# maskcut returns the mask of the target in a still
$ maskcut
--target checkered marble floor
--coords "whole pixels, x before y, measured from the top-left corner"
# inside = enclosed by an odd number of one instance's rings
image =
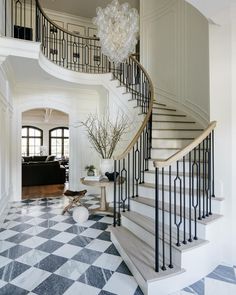
[[[62,217],[61,213],[67,199],[63,198],[50,199],[30,200],[12,204],[5,221],[0,231],[0,294],[11,295],[37,294],[42,295],[86,295],[111,295],[115,294],[136,295],[143,295],[132,275],[112,243],[110,239],[110,234],[107,229],[113,218],[95,215],[91,215],[88,221],[81,226],[77,226],[69,213]],[[89,195],[85,201],[86,205],[96,207],[98,201]]]
[[[108,227],[112,222],[112,218],[95,215],[91,215],[88,221],[80,226],[76,224],[70,214],[60,215],[67,201],[66,197],[49,199],[28,200],[16,203],[12,203],[0,232],[0,295],[22,295],[26,294],[35,295],[76,295],[143,295],[135,280],[111,241]],[[172,295],[188,295],[192,294],[203,295],[236,295],[236,267],[221,265],[205,278],[183,290]],[[88,196],[84,199],[84,203],[87,207],[97,208],[99,200],[93,196]]]

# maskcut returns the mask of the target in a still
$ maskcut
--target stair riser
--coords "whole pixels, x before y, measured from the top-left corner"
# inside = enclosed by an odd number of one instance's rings
[[[155,174],[149,173],[145,173],[145,182],[155,184]],[[169,185],[169,175],[164,175],[164,185]],[[185,187],[188,188],[189,188],[189,180],[191,181],[189,177],[187,175],[185,178]],[[174,184],[174,180],[176,179],[176,175],[172,175],[171,180],[172,187]],[[200,183],[200,187],[203,187],[203,178],[201,178]],[[162,183],[162,177],[159,177],[159,182],[161,186]],[[180,183],[178,180],[176,183],[177,188],[178,187],[180,187]],[[182,188],[183,186],[183,178],[181,175],[180,177],[182,181]],[[196,180],[196,177],[195,178]]]
[[[153,121],[153,125],[152,123],[153,128],[168,129],[180,129],[178,128],[188,129],[199,128],[200,126],[198,124],[194,123],[190,123],[184,122],[186,123],[174,122],[157,122]]]
[[[178,149],[174,150],[170,149],[172,150],[164,149],[152,149],[151,152],[151,158],[158,159],[166,159],[170,157],[179,151]]]
[[[121,224],[130,231],[134,234],[140,239],[146,243],[151,247],[154,249],[155,249],[155,237],[154,235],[135,223],[131,220],[123,216],[122,217]],[[172,255],[173,263],[181,267],[181,252],[176,250],[175,248],[172,248]],[[165,255],[168,256],[169,252],[169,247],[168,243],[165,243]],[[161,256],[163,253],[163,249],[161,246],[159,252]]]
[[[131,200],[131,202],[130,206],[131,210],[144,215],[145,216],[150,218],[155,219],[155,208]],[[198,238],[208,240],[207,235],[207,226],[201,223],[197,223],[197,226]],[[164,224],[169,225],[169,219],[170,215],[169,212],[164,211]],[[186,219],[186,233],[189,233],[189,221],[190,220]],[[162,212],[163,211],[159,210],[159,222],[162,222]],[[172,221],[172,225],[176,230],[176,226],[174,224],[174,214],[171,214]],[[194,226],[194,222],[192,222],[191,226],[192,234],[193,236],[195,230]],[[183,231],[183,217],[182,219],[182,225],[180,228],[181,231]],[[177,217],[177,221],[179,221],[179,217]]]
[[[147,188],[139,187],[139,195],[146,198],[155,200],[155,190],[151,188]],[[217,200],[214,200],[214,198],[212,198],[212,212],[213,212],[217,214],[221,214],[222,209],[221,206],[221,202]],[[169,203],[169,193],[168,191],[164,191],[164,198],[165,202]],[[187,208],[189,208],[189,195],[186,193],[185,203]],[[180,205],[180,194],[178,193],[176,193],[176,204],[179,205]],[[174,204],[174,192],[172,192],[172,204]],[[203,198],[201,198],[201,208],[203,208]],[[160,189],[159,194],[160,192],[160,199],[161,197],[162,192]],[[182,198],[182,205],[183,203],[183,196]],[[205,204],[206,204],[206,196],[205,198]],[[206,205],[205,205],[205,209],[206,209]]]
[[[180,115],[181,113],[177,111],[173,111],[164,109],[160,109],[158,106],[158,108],[154,107],[153,109],[153,113],[156,114],[156,113],[160,114],[171,115]]]
[[[192,142],[192,139],[188,140],[181,140],[175,139],[177,140],[159,139],[154,139],[153,137],[152,142],[152,147],[155,148],[172,148],[181,149],[188,145],[188,144]]]
[[[152,132],[152,136],[156,138],[191,138],[196,137],[202,133],[202,131],[194,130],[189,131],[183,130],[163,130],[159,129],[161,130],[153,130]]]
[[[153,113],[153,117],[152,117],[155,122],[155,120],[162,121],[176,121],[174,122],[179,121],[189,121],[189,118],[181,116],[177,117],[179,116],[163,115],[165,114],[160,115],[159,112],[155,111],[155,113]]]
[[[192,170],[192,165],[190,168],[189,165],[188,159],[189,157],[187,154],[185,164],[185,172],[188,173]],[[149,169],[150,171],[154,171],[155,169],[154,164],[154,160],[149,160]],[[177,166],[176,161],[171,167],[172,172],[177,172]],[[179,161],[179,172],[183,172],[183,166],[184,166],[182,161]],[[204,166],[202,162],[200,164],[200,172],[202,172],[204,168]],[[166,171],[169,171],[169,166],[167,166],[163,169]],[[160,170],[162,169],[161,167]]]

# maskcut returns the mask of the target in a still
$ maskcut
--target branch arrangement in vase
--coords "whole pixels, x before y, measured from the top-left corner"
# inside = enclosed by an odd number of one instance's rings
[[[112,156],[118,144],[121,140],[123,135],[127,132],[129,126],[129,122],[128,118],[124,115],[118,115],[115,120],[111,120],[110,115],[105,115],[101,118],[96,114],[91,114],[85,122],[81,122],[81,124],[85,129],[88,135],[88,139],[94,148],[101,157],[103,159],[111,159]]]

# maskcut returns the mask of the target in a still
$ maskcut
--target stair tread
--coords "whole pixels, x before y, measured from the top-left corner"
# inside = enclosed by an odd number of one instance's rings
[[[177,121],[163,120],[152,120],[152,122],[159,123],[167,123],[182,124],[197,124],[196,122],[192,121]]]
[[[170,269],[168,267],[166,271],[161,270],[161,268],[159,272],[155,272],[154,267],[155,253],[154,249],[147,244],[141,240],[127,229],[123,227],[114,227],[109,227],[111,233],[117,241],[119,245],[126,254],[132,263],[141,275],[144,280],[149,282],[157,280],[182,273],[185,271],[178,266],[174,265],[174,268]]]
[[[153,115],[164,116],[179,117],[188,117],[186,115],[182,114],[173,114],[171,113],[172,114],[165,113],[167,114],[163,113],[157,113],[153,112]]]
[[[186,140],[191,141],[189,140],[193,140],[196,138],[164,138],[156,137],[152,137],[153,140],[177,140],[175,141],[182,140]]]
[[[153,199],[142,197],[140,196],[133,199],[131,200],[154,208],[155,208],[155,200]],[[222,215],[213,213],[215,214],[211,215],[208,217],[201,220],[198,220],[197,218],[197,222],[202,224],[205,225],[212,223],[223,217]],[[166,212],[170,212],[169,207],[169,203],[165,202],[164,203],[164,211]],[[177,205],[176,208],[176,213],[179,217],[180,215],[180,206]],[[192,210],[191,215],[191,220],[194,220],[194,210]],[[186,219],[190,218],[189,217],[189,211],[187,208],[186,213]],[[162,203],[163,202],[159,201],[159,209],[162,209]],[[171,211],[173,214],[174,210],[174,205],[172,205]],[[216,199],[215,197],[214,199]]]
[[[164,110],[174,112],[178,111],[175,109],[170,108],[166,107],[157,107],[153,106],[153,109]]]
[[[154,236],[155,236],[155,223],[153,219],[149,217],[147,217],[139,213],[132,211],[127,211],[122,213],[121,214],[121,215],[127,218],[141,227],[145,230],[147,231]],[[176,245],[177,241],[177,231],[176,229],[172,227],[172,246],[177,250],[180,252],[183,252],[197,247],[203,245],[204,245],[209,242],[208,241],[203,239],[193,240],[193,242],[185,244],[181,244],[181,248]],[[168,225],[164,225],[165,231],[165,240],[169,245],[169,241],[170,235],[168,234],[169,232],[169,227]],[[159,227],[159,229],[160,239],[163,240],[162,235],[162,225],[160,222]],[[184,234],[181,230],[180,233],[180,239],[181,243],[183,240]]]
[[[150,171],[145,171],[146,174],[150,174],[155,175],[155,171],[149,170]],[[172,176],[177,176],[177,172],[175,171],[173,171],[171,172]],[[186,172],[185,171],[185,176],[188,177],[190,176],[190,173]],[[169,175],[169,172],[168,171],[164,171],[164,175]],[[179,176],[183,176],[183,172],[179,172]],[[203,178],[203,174],[200,174],[201,178]]]
[[[167,131],[204,131],[204,129],[196,128],[189,129],[181,128],[173,129],[175,128],[152,128],[152,130]]]

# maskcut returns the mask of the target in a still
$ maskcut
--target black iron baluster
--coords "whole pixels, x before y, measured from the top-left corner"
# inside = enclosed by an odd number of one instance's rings
[[[117,223],[119,227],[121,224],[121,189],[122,179],[120,179],[118,183],[118,221]],[[121,174],[120,159],[118,162],[118,172],[120,176]]]
[[[212,175],[211,173],[212,165],[211,161],[212,157],[212,153],[211,149],[212,147],[211,140],[212,142],[211,137],[211,133],[209,136],[209,156],[208,160],[209,172],[208,179],[209,183],[208,187],[209,185],[209,215],[212,215]]]
[[[185,157],[183,157],[183,244],[187,244],[186,235],[186,170],[185,172],[186,168],[186,166],[185,168],[186,162]]]
[[[170,259],[169,268],[173,268],[172,255],[172,188],[171,190],[172,177],[171,166],[169,166],[169,253]]]
[[[160,267],[159,254],[159,240],[160,236],[159,229],[159,168],[156,168],[155,171],[155,271],[158,272],[159,272]]]
[[[209,217],[209,179],[208,181],[209,177],[209,155],[210,157],[209,152],[209,137],[207,137],[206,148],[205,156],[206,166],[207,173],[205,178],[206,184],[206,217]]]
[[[194,240],[197,240],[197,212],[199,198],[198,200],[199,193],[198,190],[199,186],[198,181],[199,183],[198,176],[198,171],[199,169],[198,164],[196,160],[196,147],[194,150],[194,161],[192,165],[192,205],[194,209]],[[195,177],[197,178],[196,181],[196,190],[195,187]],[[196,173],[194,173],[195,171],[195,166],[196,168]],[[196,194],[196,199],[195,196],[195,192]]]
[[[203,218],[207,217],[205,215],[205,201],[206,185],[206,160],[205,155],[206,157],[205,152],[205,144],[206,140],[204,140],[203,143],[203,177],[202,175],[203,179],[203,186],[202,203],[202,218]]]
[[[198,209],[199,213],[198,220],[202,220],[201,203],[202,199],[200,198],[202,197],[201,192],[202,191],[201,186],[201,159],[202,161],[201,156],[201,144],[199,144],[198,149],[198,155],[199,159],[198,160],[198,177],[197,175],[198,179],[198,207],[199,207]]]
[[[191,190],[192,184],[192,176],[193,178],[191,171],[191,158],[192,156],[190,151],[189,156],[189,237],[188,241],[190,242],[194,241],[192,239],[192,213],[191,209],[192,205],[192,198],[191,193],[192,195],[192,188]]]
[[[113,216],[114,214],[113,221],[113,226],[115,227],[117,223],[117,214],[116,210],[117,200],[117,179],[116,174],[117,166],[117,162],[115,159],[114,164],[114,176],[115,174],[114,181],[114,202],[113,207],[114,205]]]
[[[174,222],[177,229],[177,241],[176,245],[179,247],[181,246],[180,241],[180,227],[182,223],[182,181],[179,175],[179,161],[177,161],[176,166],[177,170],[177,174],[175,179],[174,182]],[[179,217],[178,219],[177,200],[177,180],[179,183]]]
[[[128,172],[127,177],[128,193],[128,206],[127,210],[130,211],[130,176],[131,178],[130,173],[130,152],[128,155],[128,170],[127,168]]]
[[[162,168],[162,270],[164,271],[166,270],[165,255],[165,200],[164,196],[165,192],[164,181],[164,168]]]
[[[215,134],[213,129],[212,134],[212,197],[215,198],[215,159],[214,161],[215,155]]]

